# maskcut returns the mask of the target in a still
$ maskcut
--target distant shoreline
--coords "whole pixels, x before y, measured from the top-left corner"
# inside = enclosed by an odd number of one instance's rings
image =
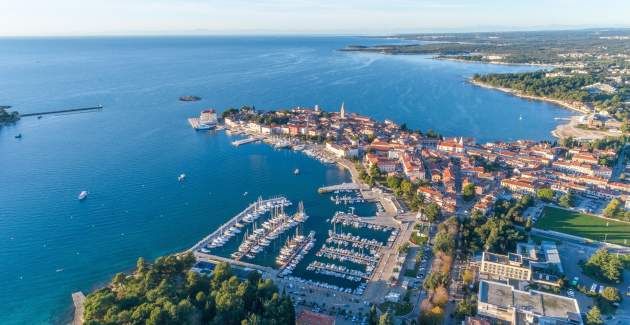
[[[433,59],[438,60],[450,61],[464,63],[470,63],[487,64],[498,65],[517,66],[521,66],[544,67],[555,67],[553,68],[564,67],[561,65],[553,64],[531,63],[515,63],[499,61],[489,61],[471,60],[467,60],[442,56],[433,56]]]

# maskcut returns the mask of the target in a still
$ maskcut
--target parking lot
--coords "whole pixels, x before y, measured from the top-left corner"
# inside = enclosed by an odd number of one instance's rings
[[[582,196],[577,196],[576,194],[575,199],[575,209],[582,212],[594,214],[598,215],[602,213],[603,209],[607,206],[608,202],[605,200],[599,199],[595,199]]]
[[[606,324],[630,324],[630,297],[626,296],[630,282],[630,271],[624,269],[624,280],[622,284],[614,285],[599,283],[584,274],[579,264],[580,259],[586,261],[597,249],[597,247],[567,242],[563,242],[562,244],[558,245],[558,249],[568,283],[571,282],[574,278],[578,278],[579,284],[589,289],[597,282],[598,288],[602,285],[607,286],[615,286],[619,290],[620,295],[624,296],[622,302],[615,315],[605,319]],[[573,294],[579,305],[582,313],[586,313],[594,305],[594,299],[585,295],[574,289]],[[572,296],[567,292],[562,292],[568,296]]]

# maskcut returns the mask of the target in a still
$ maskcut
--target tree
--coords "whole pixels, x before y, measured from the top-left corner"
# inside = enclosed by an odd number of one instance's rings
[[[370,325],[378,325],[379,320],[376,309],[375,305],[372,305],[370,308],[369,312],[368,323]]]
[[[462,274],[462,280],[464,284],[468,285],[472,284],[472,283],[474,279],[474,272],[469,269],[465,269]]]
[[[614,217],[618,215],[620,208],[620,206],[621,202],[617,199],[616,198],[611,200],[607,206],[603,211],[604,216],[609,217]]]
[[[569,208],[574,206],[574,197],[571,191],[567,191],[567,193],[561,196],[559,200],[559,205],[566,208]]]
[[[546,202],[550,202],[553,200],[554,196],[554,195],[553,191],[549,188],[541,188],[536,191],[536,194],[537,198]]]
[[[623,270],[623,261],[617,256],[608,252],[604,247],[590,257],[584,266],[586,273],[602,280],[614,283],[618,283],[621,281],[621,277]]]
[[[400,185],[400,188],[402,192],[405,196],[409,196],[411,193],[413,189],[413,187],[412,183],[408,180],[406,180],[406,179],[402,181]]]
[[[602,319],[601,318],[601,314],[600,310],[597,306],[593,306],[586,315],[586,324],[589,325],[600,325],[604,323]]]
[[[445,305],[448,301],[449,296],[448,295],[448,291],[445,287],[441,285],[436,288],[435,289],[431,300],[433,304],[437,306],[441,306]]]
[[[393,176],[388,176],[387,179],[387,186],[391,189],[395,191],[399,189],[400,188],[401,180],[399,177]]]
[[[606,287],[603,291],[601,295],[603,298],[612,303],[618,302],[622,299],[617,288],[613,287]]]
[[[174,256],[160,257],[152,265],[140,259],[137,264],[139,268],[133,276],[126,276],[122,273],[115,275],[111,286],[98,290],[88,295],[85,302],[84,317],[85,325],[118,324],[222,324],[231,325],[290,324],[294,322],[295,312],[291,299],[284,294],[279,295],[276,287],[271,280],[262,280],[258,274],[250,274],[246,280],[240,280],[234,276],[228,264],[220,264],[216,266],[212,277],[201,276],[190,270],[194,257],[188,254]]]
[[[456,319],[460,321],[464,319],[468,316],[475,316],[477,307],[476,300],[476,296],[472,296],[472,298],[466,298],[458,302],[455,308],[455,315]]]
[[[470,183],[463,187],[462,193],[464,200],[469,201],[474,198],[475,194],[475,185],[472,183]]]
[[[380,174],[380,172],[376,164],[371,164],[369,170],[369,176],[373,177],[371,178],[378,177]]]
[[[379,325],[394,325],[394,322],[392,317],[390,313],[389,312],[385,312],[387,313],[382,314],[379,319]]]
[[[429,222],[433,223],[439,219],[441,215],[441,211],[439,206],[438,205],[434,203],[429,203],[424,210],[424,214]]]

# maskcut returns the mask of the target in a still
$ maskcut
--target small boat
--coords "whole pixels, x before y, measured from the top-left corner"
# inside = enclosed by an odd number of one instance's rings
[[[523,119],[522,115],[519,115],[519,121]]]
[[[247,190],[246,192],[243,193],[243,196],[247,196],[248,194]]]
[[[294,171],[294,175],[297,175],[301,172],[300,171],[297,167]]]
[[[42,117],[40,114],[37,118],[37,119],[41,119]]]
[[[84,190],[83,192],[82,190],[78,196],[78,200],[83,200],[88,196],[88,192]]]
[[[22,134],[21,133],[16,135],[15,136],[16,139],[21,139],[22,138]]]
[[[178,181],[182,182],[185,178],[187,176],[183,173],[178,176]]]

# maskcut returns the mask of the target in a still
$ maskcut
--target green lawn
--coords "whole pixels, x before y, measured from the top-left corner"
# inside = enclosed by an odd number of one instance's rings
[[[592,215],[555,208],[546,207],[535,225],[536,228],[561,232],[603,242],[607,233],[607,242],[623,245],[630,246],[630,223],[626,223],[608,220],[596,217]],[[626,245],[623,240],[628,240]]]

